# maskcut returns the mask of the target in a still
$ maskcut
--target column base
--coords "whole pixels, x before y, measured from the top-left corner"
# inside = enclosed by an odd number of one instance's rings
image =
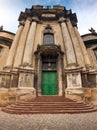
[[[3,69],[4,71],[9,72],[12,70],[12,66],[5,66]]]
[[[78,88],[68,87],[70,88],[66,88],[65,91],[65,96],[68,98],[77,100],[81,100],[81,102],[84,98],[84,89],[82,88]]]

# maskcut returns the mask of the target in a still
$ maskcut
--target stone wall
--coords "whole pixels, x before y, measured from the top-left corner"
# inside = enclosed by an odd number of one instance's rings
[[[4,45],[1,45],[0,43],[0,45],[2,48],[1,52],[0,53],[0,70],[3,70],[4,67],[8,56],[9,51],[9,47]]]
[[[0,75],[0,88],[10,88],[11,78],[11,77],[10,73],[3,73],[1,74]]]
[[[0,88],[0,107],[5,106],[12,104],[14,104],[19,100],[27,100],[32,99],[36,97],[36,92],[34,88],[23,87],[21,88],[14,88],[16,87],[12,88],[2,88],[4,87]]]

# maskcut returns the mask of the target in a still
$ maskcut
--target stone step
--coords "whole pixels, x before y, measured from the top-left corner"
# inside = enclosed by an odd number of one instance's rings
[[[34,104],[33,105],[29,105],[30,109],[32,106],[33,108],[36,107],[40,107],[38,108],[44,107],[44,108],[57,107],[70,108],[80,108],[78,107],[84,108],[88,108],[92,106],[89,105],[79,105],[75,106],[74,104],[74,106],[62,105],[55,105],[57,104],[53,105],[47,105],[49,104],[45,105],[42,104],[40,105],[35,104],[37,105]],[[27,105],[15,105],[10,107],[16,107],[27,108],[29,106]]]
[[[29,110],[36,111],[34,110],[41,111],[53,111],[60,110],[58,111],[63,110],[90,110],[94,108],[92,107],[85,109],[87,108],[58,108],[58,107],[54,109],[52,108],[18,108],[14,107],[16,108],[7,108],[9,109],[17,111],[20,110],[20,111],[24,110],[29,111]]]
[[[8,106],[4,108],[2,108],[2,111],[15,114],[37,114],[42,113],[46,114],[51,113],[78,113],[90,112],[97,111],[97,109],[90,105],[79,101],[76,101],[62,97],[57,97],[59,96],[52,97],[52,98],[51,100],[51,96],[44,96],[46,97],[42,96],[44,97],[38,97],[34,99],[26,101],[19,101],[15,103],[17,104],[9,106]]]
[[[86,105],[82,105],[78,106],[80,105],[75,106],[71,106],[63,105],[53,105],[55,106],[51,105],[46,104],[48,105],[41,105],[43,104],[39,105],[33,105],[35,104],[27,106],[23,105],[19,105],[7,106],[10,107],[15,108],[13,107],[18,108],[29,108],[27,107],[32,108],[54,108],[52,109],[61,108],[89,108],[94,106]]]
[[[38,104],[34,103],[36,104],[17,104],[14,106],[25,107],[23,106],[28,107],[28,106],[31,107],[58,107],[56,106],[61,107],[68,107],[66,108],[71,107],[89,107],[91,105],[85,104],[73,104],[75,105],[71,104],[73,105],[63,104]]]
[[[52,102],[53,101],[57,102],[58,101],[71,101],[71,99],[63,97],[64,96],[58,96],[60,97],[56,96],[41,96],[36,98],[31,100],[34,101],[40,101],[38,102],[45,101]]]
[[[63,114],[70,113],[68,114],[82,113],[86,113],[93,112],[97,111],[97,109],[93,108],[94,109],[84,110],[58,110],[48,111],[40,110],[42,111],[38,110],[40,111],[36,110],[32,110],[34,111],[30,110],[28,111],[24,110],[20,111],[20,110],[15,111],[17,110],[8,109],[8,108],[4,111],[11,114]]]
[[[42,103],[38,102],[33,103],[35,102],[31,103],[16,103],[16,105],[34,105],[32,104],[37,105],[42,105],[40,104],[45,105],[64,105],[62,104],[67,105],[72,105],[70,106],[75,105],[87,105],[83,103],[78,103],[72,102],[74,103],[70,102],[69,103],[61,102],[55,102],[57,103],[53,102],[49,102],[51,103],[45,102],[40,102]]]

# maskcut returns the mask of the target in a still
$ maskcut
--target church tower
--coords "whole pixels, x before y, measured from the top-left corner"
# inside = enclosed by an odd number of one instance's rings
[[[10,73],[10,87],[13,87],[23,89],[34,89],[37,96],[48,95],[54,95],[63,96],[66,90],[74,88],[75,89],[84,87],[83,86],[83,82],[86,82],[86,86],[88,84],[87,77],[87,76],[93,69],[91,65],[89,57],[86,48],[80,35],[77,28],[77,19],[76,14],[62,6],[53,6],[52,8],[48,6],[47,7],[39,6],[32,6],[32,8],[30,9],[25,9],[25,11],[20,13],[19,20],[18,18],[19,24],[18,29],[15,36],[11,47],[9,53],[4,69],[4,70],[7,74],[6,75]],[[83,76],[84,78],[85,81],[83,81]]]

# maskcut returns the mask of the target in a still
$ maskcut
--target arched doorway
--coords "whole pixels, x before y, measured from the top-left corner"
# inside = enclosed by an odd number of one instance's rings
[[[38,46],[36,53],[35,51],[36,58],[36,62],[37,78],[37,86],[36,84],[37,88],[36,87],[37,94],[38,96],[43,95],[58,95],[62,96],[63,94],[63,88],[62,77],[63,69],[62,71],[63,67],[63,60],[62,62],[63,52],[61,50],[60,46],[54,45],[40,45],[42,46]]]
[[[58,55],[54,54],[44,54],[46,55],[42,54],[41,56],[42,58],[42,78],[41,85],[42,95],[57,95],[58,93],[58,86],[57,71],[57,59]]]

